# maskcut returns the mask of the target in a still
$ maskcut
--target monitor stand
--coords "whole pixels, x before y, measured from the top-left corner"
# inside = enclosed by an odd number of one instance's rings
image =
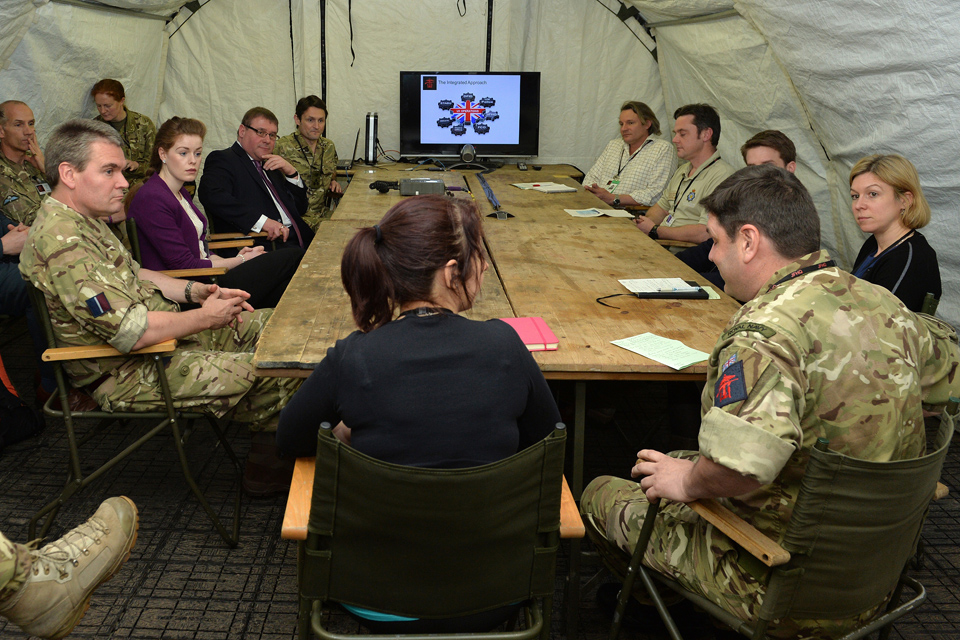
[[[452,165],[443,167],[445,170],[466,169],[478,169],[484,171],[494,170],[502,167],[504,163],[502,161],[498,161],[486,159],[478,159],[471,162],[462,162]]]

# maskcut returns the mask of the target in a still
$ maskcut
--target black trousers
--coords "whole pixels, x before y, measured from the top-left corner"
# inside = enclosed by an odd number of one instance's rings
[[[303,250],[298,247],[290,247],[268,251],[231,269],[225,274],[216,278],[220,287],[240,289],[252,294],[248,302],[256,309],[276,307],[290,280],[296,271],[304,254]]]

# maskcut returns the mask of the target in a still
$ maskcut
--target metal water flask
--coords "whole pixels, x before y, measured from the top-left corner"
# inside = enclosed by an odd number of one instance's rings
[[[368,112],[366,116],[366,128],[364,154],[364,160],[367,165],[375,165],[377,161],[377,139],[378,117],[377,112]]]

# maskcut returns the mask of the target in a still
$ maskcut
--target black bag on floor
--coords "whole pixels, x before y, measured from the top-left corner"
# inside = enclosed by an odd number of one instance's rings
[[[17,394],[7,375],[0,357],[0,455],[6,445],[11,445],[26,439],[40,432],[44,426],[43,418],[40,414],[21,400]]]

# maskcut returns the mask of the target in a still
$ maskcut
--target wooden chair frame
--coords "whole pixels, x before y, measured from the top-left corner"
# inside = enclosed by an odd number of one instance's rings
[[[89,485],[156,435],[169,427],[185,480],[224,541],[231,548],[236,547],[239,541],[242,486],[242,466],[216,417],[208,413],[182,410],[174,407],[162,355],[171,352],[176,348],[176,340],[168,340],[124,355],[109,345],[95,346],[48,348],[43,355],[43,360],[52,363],[58,387],[57,392],[48,399],[43,408],[45,415],[63,419],[67,431],[69,446],[69,456],[66,482],[60,494],[36,513],[29,522],[29,539],[36,539],[38,522],[46,515],[38,537],[45,537],[63,504],[74,495]],[[99,410],[84,412],[70,411],[68,396],[71,386],[61,363],[73,360],[119,357],[142,357],[156,366],[165,406],[161,411],[107,411]],[[197,484],[189,467],[185,446],[193,421],[206,419],[237,473],[236,487],[230,531],[225,527]],[[113,421],[121,422],[132,419],[159,420],[158,424],[150,428],[134,442],[90,473],[84,474],[80,462],[80,447]],[[31,285],[29,291],[32,302],[43,327],[48,345],[56,344],[43,293]],[[74,419],[100,419],[100,424],[81,438],[77,434]],[[55,399],[59,399],[61,409],[54,408]]]

